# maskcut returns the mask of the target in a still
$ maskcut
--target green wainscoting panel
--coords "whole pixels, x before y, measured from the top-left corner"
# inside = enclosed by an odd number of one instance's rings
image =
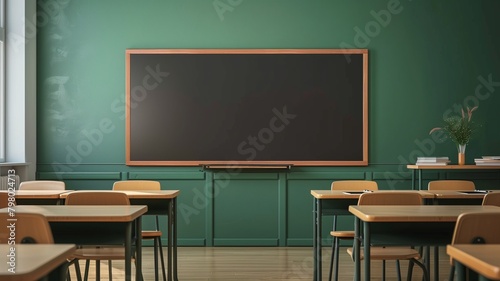
[[[234,239],[228,239],[220,238],[222,239],[215,238],[214,241],[214,245],[217,246],[275,246],[273,247],[279,246],[279,244],[278,239],[257,239],[259,238],[254,239],[250,238]]]
[[[274,241],[274,245],[278,246],[279,226],[279,206],[278,180],[259,179],[249,180],[238,180],[232,178],[223,182],[214,181],[214,190],[216,190],[213,197],[214,207],[214,246],[225,245],[250,245],[255,246],[262,241],[261,246],[269,246],[270,241]]]
[[[305,246],[312,245],[313,221],[313,197],[310,192],[312,190],[329,190],[332,180],[317,180],[313,181],[300,179],[301,180],[289,179],[287,185],[287,196],[288,200],[287,211],[287,245],[292,246]],[[332,221],[331,217],[325,216],[323,219],[323,237],[329,237],[329,231],[332,227]]]

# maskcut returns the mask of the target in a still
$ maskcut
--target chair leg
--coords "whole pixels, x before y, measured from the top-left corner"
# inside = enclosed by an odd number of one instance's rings
[[[382,280],[385,281],[386,279],[386,261],[384,260],[382,260]]]
[[[412,274],[414,266],[414,263],[411,259],[409,262],[407,276],[407,281],[411,281],[412,277]]]
[[[95,263],[96,271],[96,279],[94,280],[99,281],[100,281],[100,260],[96,260],[96,265]]]
[[[73,262],[75,267],[76,277],[77,277],[77,281],[82,281],[81,271],[80,269],[79,260],[74,260]]]
[[[112,281],[112,261],[110,260],[108,260],[108,269],[109,281]]]
[[[161,237],[158,237],[158,241],[160,257],[161,265],[162,267],[163,281],[167,281],[165,269],[165,265],[162,246]]]
[[[153,239],[154,243],[153,247],[154,253],[154,265],[155,277],[155,281],[156,281],[160,280],[158,278],[158,242],[157,238],[155,238]]]
[[[419,261],[415,259],[411,259],[411,261],[422,269],[423,273],[423,280],[426,281],[430,281],[430,274],[425,265]]]
[[[334,256],[335,267],[334,276],[334,281],[338,281],[339,263],[339,259],[340,243],[340,239],[338,238],[336,238]]]
[[[328,280],[331,281],[332,279],[332,273],[335,257],[334,259],[335,253],[335,247],[336,239],[334,236],[332,240],[331,255],[330,262],[329,275]]]
[[[165,265],[163,251],[162,247],[163,248],[161,240],[161,237],[157,237],[158,241],[160,255],[161,265],[162,267],[163,281],[166,281],[167,279],[165,269]],[[157,215],[155,218],[156,227],[156,231],[160,229],[159,225],[159,218]]]
[[[454,280],[455,266],[453,265],[451,265],[450,271],[449,275],[450,277],[448,281],[452,281]]]
[[[401,281],[401,274],[400,265],[400,261],[398,260],[396,260],[396,266],[398,281]]]
[[[90,264],[90,260],[86,260],[85,270],[84,275],[84,281],[88,281],[89,272]]]

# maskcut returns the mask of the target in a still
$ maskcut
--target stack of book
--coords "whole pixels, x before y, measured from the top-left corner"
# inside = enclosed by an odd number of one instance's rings
[[[487,166],[500,166],[500,156],[482,156],[482,158],[479,158],[475,159],[475,161],[476,165]]]
[[[448,157],[418,157],[417,160],[416,165],[425,165],[442,166],[447,165],[450,161]]]

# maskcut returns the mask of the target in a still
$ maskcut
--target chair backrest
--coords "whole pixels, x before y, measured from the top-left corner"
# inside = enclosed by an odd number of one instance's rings
[[[8,202],[9,196],[7,192],[0,192],[0,208],[3,208],[8,207]]]
[[[331,186],[331,190],[371,190],[373,191],[378,190],[378,185],[375,181],[363,180],[342,180],[340,181],[336,181],[332,182]]]
[[[472,244],[476,243],[491,244],[500,244],[500,210],[497,212],[486,212],[464,213],[459,216],[456,223],[454,233],[452,240],[452,244]]]
[[[144,180],[128,180],[124,181],[118,181],[113,184],[113,190],[130,190],[134,191],[141,190],[161,190],[161,186],[160,182],[156,181]]]
[[[16,244],[30,243],[47,244],[53,244],[54,242],[52,232],[49,224],[45,216],[35,213],[15,213],[15,228],[10,228],[12,221],[8,220],[13,218],[7,213],[0,213],[0,244],[8,244],[12,236]]]
[[[21,182],[19,186],[19,190],[65,190],[65,183],[62,181],[52,181],[36,180],[34,181],[27,181]]]
[[[358,205],[421,205],[423,201],[421,194],[416,191],[380,191],[376,192],[370,193],[365,193],[360,196],[358,201]]]
[[[492,193],[487,193],[484,197],[482,203],[482,205],[488,205],[499,206],[500,208],[500,192],[490,192]]]
[[[125,193],[113,191],[77,191],[68,193],[64,203],[67,205],[131,205],[128,197]]]
[[[430,181],[428,184],[428,190],[454,190],[467,191],[471,191],[475,190],[475,185],[473,181],[459,180],[438,180],[436,181]]]

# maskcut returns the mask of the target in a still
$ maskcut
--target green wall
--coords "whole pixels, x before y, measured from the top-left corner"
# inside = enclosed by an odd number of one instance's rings
[[[482,155],[499,155],[499,135],[496,116],[500,103],[500,22],[497,15],[500,8],[500,1],[433,1],[241,0],[146,0],[38,0],[37,58],[37,178],[42,179],[63,179],[70,189],[110,189],[114,181],[126,179],[153,179],[161,181],[164,189],[181,189],[179,200],[179,244],[187,245],[310,245],[312,236],[312,204],[311,189],[328,189],[330,181],[338,179],[372,179],[377,181],[382,189],[411,189],[411,175],[405,166],[415,161],[417,156],[448,156],[456,162],[456,149],[451,142],[434,139],[428,135],[430,129],[439,125],[444,114],[458,111],[459,106],[480,106],[473,118],[483,125],[467,148],[466,159],[469,164]],[[367,48],[369,52],[369,163],[368,167],[295,167],[288,171],[206,171],[196,167],[129,167],[125,165],[125,50],[130,48]],[[475,179],[479,188],[496,189],[500,179],[499,173],[489,172],[428,172],[424,180],[451,178]]]

